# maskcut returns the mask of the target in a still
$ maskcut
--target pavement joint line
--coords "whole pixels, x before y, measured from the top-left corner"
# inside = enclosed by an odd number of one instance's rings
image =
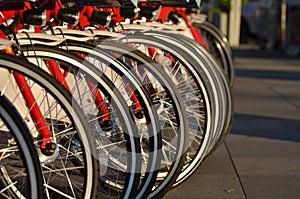
[[[227,141],[224,141],[224,145],[227,152],[230,160],[231,162],[237,177],[243,193],[245,199],[247,199],[248,198],[244,187],[242,183],[241,178],[237,170],[237,166],[236,168],[233,158],[231,154],[228,146],[226,142]]]
[[[260,81],[271,90],[278,96],[283,100],[287,102],[293,106],[296,110],[300,111],[300,107],[299,107],[294,103],[288,99],[288,98],[281,94],[275,89],[266,82],[266,79],[259,77],[255,77],[255,80],[256,78],[259,82]]]
[[[271,90],[276,94],[283,100],[286,101],[299,111],[300,111],[300,107],[299,107],[294,103],[288,99],[288,98],[281,94],[277,91],[264,80],[266,79],[260,79],[262,82],[264,84]]]

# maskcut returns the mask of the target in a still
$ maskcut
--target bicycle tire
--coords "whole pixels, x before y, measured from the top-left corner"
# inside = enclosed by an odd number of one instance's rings
[[[172,56],[177,57],[178,57],[178,60],[184,60],[185,58],[181,56],[180,55],[180,54],[173,53],[174,51],[174,47],[162,40],[156,39],[158,38],[148,37],[142,37],[129,35],[125,38],[124,39],[124,43],[134,43],[132,44],[141,43],[146,43],[149,45],[159,47],[159,49],[164,49],[164,50],[168,49],[168,53],[171,52],[172,52]],[[185,62],[185,66],[187,69],[187,71],[194,71],[192,72],[188,72],[193,75],[197,75],[199,73],[187,62]],[[196,80],[195,82],[197,85],[201,84],[202,80],[198,78],[197,82]],[[202,85],[202,89],[198,89],[202,91],[202,92],[206,90],[207,88],[204,87],[204,85]],[[205,135],[205,142],[208,142],[208,137],[209,136]],[[207,96],[205,101],[208,102],[208,96]],[[210,109],[208,105],[206,108]],[[210,110],[209,109],[208,114],[210,114]],[[179,176],[181,172],[182,171],[179,171]],[[172,182],[175,183],[176,180]],[[204,150],[203,147],[201,150]],[[204,151],[200,152],[202,153]]]
[[[120,43],[116,43],[109,41],[104,41],[100,43],[99,47],[111,53],[117,53],[131,60],[136,60],[142,66],[144,70],[151,74],[169,90],[173,92],[177,90],[177,89],[167,75],[164,70],[162,70],[161,66],[139,51],[136,50],[125,45],[121,45]],[[147,197],[151,198],[162,197],[170,188],[174,180],[178,174],[183,165],[184,161],[185,152],[181,151],[186,148],[185,146],[186,138],[183,138],[182,132],[186,132],[184,129],[179,135],[180,139],[178,139],[180,145],[176,146],[180,149],[179,156],[176,160],[172,165],[172,168],[168,172],[167,176],[160,182],[152,190]],[[186,110],[182,104],[177,109],[177,114],[181,115],[185,115],[182,109]],[[180,94],[173,93],[174,98],[181,99]],[[128,64],[127,66],[130,70],[134,69],[132,65]],[[148,189],[152,189],[146,184],[144,184],[144,187],[148,187]],[[138,197],[143,197],[145,196],[138,195]],[[162,136],[164,137],[164,132]]]
[[[84,163],[86,164],[85,175],[85,181],[84,179],[82,198],[95,198],[95,195],[98,185],[97,181],[98,163],[96,159],[93,155],[95,155],[94,148],[94,142],[91,136],[91,132],[85,121],[85,118],[82,114],[80,109],[78,105],[72,101],[72,96],[53,78],[40,69],[30,63],[23,60],[10,55],[0,53],[0,64],[1,68],[7,71],[9,80],[11,75],[9,71],[15,71],[22,75],[26,76],[27,80],[30,80],[37,84],[45,90],[55,98],[59,103],[64,110],[67,110],[68,115],[72,120],[77,133],[80,133],[80,142],[84,148],[86,155],[84,155]],[[12,102],[15,102],[17,96],[12,94]],[[7,85],[1,85],[1,88],[6,88]],[[21,118],[25,118],[23,114]],[[2,76],[4,74],[2,69]],[[1,77],[5,80],[4,76]],[[9,94],[8,92],[5,93]]]
[[[6,188],[7,193],[6,197],[20,198],[23,197],[34,199],[43,198],[43,192],[44,194],[42,175],[39,160],[29,130],[19,113],[9,100],[4,95],[0,95],[0,118],[1,140],[1,160],[1,167],[0,172],[1,174],[0,181],[6,181],[0,185],[6,184],[7,187],[1,187],[0,196]],[[12,177],[8,176],[9,179],[5,179],[5,175],[9,175],[11,171],[7,171],[6,166],[12,170]],[[20,161],[16,158],[20,153]],[[7,165],[5,163],[6,156],[8,160]],[[23,180],[23,178],[28,178],[27,180]],[[7,147],[7,150],[3,147]]]
[[[207,34],[209,37],[213,39],[214,46],[218,46],[217,47],[220,52],[219,53],[224,57],[222,62],[226,62],[227,67],[223,67],[228,77],[231,88],[234,85],[235,71],[232,56],[231,48],[228,41],[226,36],[220,32],[217,28],[208,22],[204,22],[202,23],[197,23],[193,24],[204,34]]]
[[[135,55],[135,59],[138,58],[140,59],[138,60],[142,60],[141,65],[146,69],[152,71],[150,72],[157,75],[155,77],[160,78],[159,82],[160,81],[164,81],[163,85],[169,90],[168,92],[172,93],[173,99],[180,99],[175,91],[176,90],[166,75],[164,75],[164,71],[163,71],[156,67],[153,67],[154,62],[150,59],[139,52],[136,52],[134,49],[130,48],[120,47],[120,44],[114,43],[114,46],[110,41],[108,45],[104,45],[104,43],[102,43],[98,46],[100,49],[104,49],[109,50],[108,46],[113,46],[114,48],[113,52],[117,52],[124,56],[124,55],[129,56],[130,54],[132,60],[134,54]],[[152,189],[151,186],[147,186],[150,184],[153,184],[153,178],[152,180],[148,180],[142,182],[142,186],[143,188],[138,191],[140,191],[138,195],[135,197],[139,198],[147,197],[146,193]],[[176,179],[175,175],[173,176],[176,167],[182,167],[182,158],[180,155],[175,161],[174,166],[171,166],[174,168],[169,176],[165,182],[169,181],[171,178],[172,180]],[[178,154],[181,154],[182,149],[184,149],[184,133],[185,131],[183,127],[180,131],[180,139],[178,139],[179,143],[180,143],[179,150]],[[185,113],[181,111],[181,108],[177,108],[176,114],[181,116],[178,116],[182,119],[179,121],[182,121],[180,125],[180,126],[184,126],[185,120],[184,122],[183,116]],[[156,194],[150,193],[150,197],[160,197],[160,196],[162,192],[160,192],[160,194],[154,193]],[[169,189],[172,183],[168,183],[171,184],[165,187],[163,193],[164,192]],[[129,65],[125,65],[129,68],[128,69],[132,70],[133,69]],[[71,46],[69,42],[68,47],[70,49],[72,49],[72,44]],[[182,104],[178,103],[181,105],[175,105],[178,107],[182,107]],[[84,44],[76,44],[79,45],[88,47]],[[96,53],[94,50],[92,54]],[[140,58],[143,56],[144,60]],[[144,185],[143,182],[145,183]]]
[[[129,142],[126,144],[127,150],[127,155],[124,154],[128,161],[127,166],[126,173],[123,174],[125,180],[121,180],[121,178],[110,178],[107,174],[101,177],[100,181],[109,181],[114,179],[118,179],[123,186],[120,191],[116,189],[114,190],[110,188],[110,184],[108,183],[100,187],[99,194],[105,195],[109,192],[116,195],[115,197],[122,197],[129,198],[136,194],[136,187],[138,186],[140,175],[140,158],[138,157],[140,154],[140,146],[136,128],[133,122],[126,104],[122,99],[122,95],[115,89],[115,85],[102,73],[100,73],[91,65],[83,60],[83,59],[68,51],[43,45],[21,45],[21,50],[27,59],[37,59],[45,60],[50,59],[60,63],[69,71],[77,71],[75,77],[79,73],[89,77],[105,95],[109,96],[111,102],[113,102],[118,113],[119,119],[126,122],[119,122],[127,125],[122,126],[124,135],[124,142]],[[109,172],[123,172],[118,168],[111,166]],[[80,98],[76,100],[81,100]]]
[[[174,38],[180,41],[184,42],[183,46],[189,47],[190,55],[194,54],[193,58],[191,57],[190,59],[194,59],[197,62],[203,62],[207,64],[208,68],[211,72],[211,76],[215,76],[214,81],[216,85],[218,85],[219,98],[220,102],[220,109],[223,114],[222,118],[219,123],[216,129],[217,134],[213,138],[209,148],[208,152],[205,156],[205,158],[214,152],[219,145],[224,141],[231,128],[233,120],[234,113],[233,106],[233,101],[231,89],[229,86],[228,78],[226,76],[223,72],[217,65],[215,59],[206,52],[206,51],[200,44],[196,43],[191,39],[172,34],[170,38],[167,33],[159,33],[159,35],[166,35],[165,39],[172,39]],[[199,162],[191,172],[192,174],[202,161]]]
[[[149,141],[152,143],[150,147],[151,149],[148,158],[148,163],[144,173],[142,173],[143,177],[139,190],[138,189],[136,198],[142,197],[148,194],[155,182],[155,179],[157,175],[160,164],[161,154],[161,145],[162,147],[161,138],[161,131],[156,130],[156,131],[150,130],[150,137]],[[120,66],[125,68],[120,69],[110,63],[110,69],[114,70],[119,75],[123,77],[126,72],[126,79],[128,78],[132,82],[137,82],[135,86],[131,84],[131,89],[135,90],[140,103],[143,104],[143,111],[146,117],[146,124],[151,125],[155,125],[150,129],[155,129],[160,127],[156,127],[158,123],[158,117],[154,112],[153,105],[151,101],[150,97],[145,97],[149,94],[143,89],[144,85],[140,82],[136,79],[132,79],[130,76],[134,75],[132,70],[124,71],[126,68],[125,64],[121,63],[119,59],[112,57],[108,57],[107,61],[111,63],[115,63],[117,61]],[[96,46],[85,43],[80,42],[68,41],[66,46],[63,47],[74,53],[82,53],[90,55],[93,57],[97,57],[97,60],[103,58],[103,56],[107,56],[105,52],[100,48]],[[103,68],[100,70],[105,73],[105,69]],[[151,116],[146,116],[150,113]],[[141,92],[144,93],[146,94],[141,94]],[[143,142],[141,138],[141,143]],[[136,87],[140,86],[140,88]]]
[[[215,138],[217,138],[214,144],[211,145],[210,155],[223,141],[224,141],[231,128],[233,121],[234,111],[233,106],[233,102],[232,91],[230,85],[229,79],[225,77],[227,77],[219,67],[213,67],[218,65],[216,63],[214,57],[208,55],[203,47],[189,38],[179,38],[182,40],[187,44],[189,44],[200,56],[202,61],[206,62],[214,71],[217,77],[214,81],[218,82],[219,88],[219,92],[223,94],[221,95],[221,99],[223,102],[223,108],[224,108],[222,112],[226,113],[223,117],[222,127],[219,131],[219,135]]]
[[[131,35],[127,36],[124,40],[124,43],[141,43],[146,42],[152,45],[157,46],[163,47],[162,45],[168,46],[170,51],[174,50],[174,44],[177,44],[176,47],[181,48],[187,45],[181,44],[180,44],[179,40],[174,39],[175,35],[173,34],[172,33],[172,37],[161,37],[158,43],[157,39],[161,36],[163,36],[160,34],[166,34],[168,33],[164,33],[148,32],[142,33],[148,36],[146,37],[132,36]],[[211,147],[217,138],[218,134],[220,134],[220,130],[223,126],[223,124],[222,120],[224,120],[224,116],[217,116],[220,117],[219,124],[216,124],[215,127],[214,134],[213,138],[210,138],[210,144],[207,144],[205,151],[202,155],[198,156],[198,158],[190,165],[192,166],[194,165],[193,169],[190,171],[193,172],[200,164],[200,163],[205,156],[209,153]],[[190,48],[185,50],[181,51],[181,59],[183,60],[187,60],[187,63],[193,63],[193,59],[194,60],[194,64],[197,63],[201,66],[201,62],[203,66],[203,61],[199,61],[199,58],[198,60],[190,56],[196,52],[194,52],[192,48]],[[216,91],[216,87],[214,92],[210,90],[210,97],[212,97],[213,93],[218,94],[219,97],[212,98],[215,102],[213,103],[220,103],[224,104],[225,103],[219,100],[223,97],[217,92]],[[201,75],[203,80],[204,75],[203,70],[210,70],[206,65],[206,69],[204,68],[200,69],[199,67],[196,71],[198,72],[202,70],[202,71]],[[215,74],[214,76],[215,80],[210,80],[211,84],[215,84],[214,81],[217,81],[219,85],[222,84],[217,78]],[[154,38],[149,37],[152,35],[159,35]],[[182,181],[180,179],[175,185]],[[206,72],[206,74],[211,74],[211,72]],[[218,113],[217,109],[213,112]],[[157,41],[155,45],[154,44],[155,39]],[[133,40],[136,37],[137,40]],[[210,76],[207,76],[206,79],[208,78]],[[214,107],[218,107],[219,105],[215,106]],[[187,179],[182,177],[181,177],[183,179]],[[175,37],[179,37],[178,35]],[[185,52],[189,51],[189,53]],[[210,101],[213,102],[213,100]]]
[[[223,114],[222,119],[220,123],[218,133],[215,137],[217,140],[221,133],[226,134],[230,128],[227,128],[232,124],[233,110],[233,106],[231,89],[229,85],[228,79],[224,73],[224,71],[220,69],[216,63],[215,59],[199,44],[195,42],[192,39],[178,35],[168,33],[164,33],[160,32],[161,33],[149,33],[157,36],[174,43],[183,42],[182,45],[186,46],[185,50],[190,52],[189,55],[191,55],[190,59],[193,60],[201,66],[201,62],[205,63],[208,73],[209,71],[208,75],[214,78],[214,83],[218,88],[220,104],[221,104],[220,109]],[[211,147],[215,146],[213,143]],[[184,50],[181,51],[184,53]]]

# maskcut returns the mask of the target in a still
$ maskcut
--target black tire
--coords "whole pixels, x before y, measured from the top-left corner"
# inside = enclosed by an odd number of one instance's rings
[[[201,97],[206,96],[205,98],[201,98],[200,102],[203,101],[203,107],[205,114],[210,114],[211,110],[207,110],[207,108],[210,109],[207,103],[210,103],[207,95],[203,95],[203,91],[207,94],[207,89],[203,83],[203,78],[199,78],[199,70],[197,69],[190,63],[185,55],[181,54],[180,50],[171,43],[169,43],[162,39],[156,37],[152,37],[149,33],[149,35],[143,36],[138,34],[136,35],[129,35],[120,41],[124,43],[135,44],[137,45],[140,44],[152,46],[166,52],[171,55],[175,58],[176,62],[179,61],[181,66],[183,67],[184,73],[187,73],[190,81],[193,82],[189,84],[196,86],[195,90],[190,90],[189,93],[193,93],[196,91],[201,93]],[[149,197],[161,197],[169,189],[172,184],[167,184],[164,190],[163,186],[158,188],[162,188],[160,189],[154,190],[152,194],[149,195]],[[199,125],[204,125],[196,128],[203,129],[196,133],[198,137],[204,137],[207,143],[208,141],[206,133],[205,135],[202,130],[206,129],[206,122],[211,122],[211,120],[206,118],[207,116],[203,117],[204,122]],[[188,137],[194,137],[194,129],[192,120],[190,120],[189,127],[188,131],[186,132]],[[178,177],[182,173],[182,168],[176,171],[173,175],[172,182],[170,179],[169,183],[175,183]],[[207,147],[201,148],[203,139],[197,145],[196,153],[203,153]],[[180,95],[183,101],[186,101],[187,103],[184,109],[189,109],[194,106],[189,105],[189,97],[184,100],[184,91]],[[189,150],[190,145],[194,140],[189,138],[185,151]],[[186,158],[185,156],[182,164],[186,166]],[[186,82],[182,80],[182,84],[186,85]],[[190,112],[190,117],[192,117],[194,113]],[[182,89],[178,83],[178,89]],[[200,109],[200,106],[197,106],[196,109]],[[163,67],[161,65],[157,65],[157,67]],[[203,120],[198,118],[200,122]],[[167,74],[171,77],[173,75]],[[188,133],[190,130],[190,134]]]
[[[24,197],[30,199],[34,199],[43,198],[44,191],[41,168],[37,153],[33,144],[33,140],[28,128],[19,113],[8,99],[4,95],[0,95],[0,141],[1,160],[1,167],[0,171],[1,175],[0,180],[0,189],[4,190],[9,187],[6,191],[0,192],[0,196],[6,195],[13,198],[17,198]]]
[[[102,60],[103,63],[108,62],[109,68],[117,73],[123,79],[120,81],[125,81],[129,83],[131,88],[135,91],[136,96],[141,104],[143,108],[143,113],[146,119],[145,124],[147,124],[147,127],[142,127],[141,130],[144,131],[148,126],[148,136],[141,136],[141,141],[142,151],[144,147],[151,148],[143,151],[148,155],[141,159],[147,159],[145,163],[146,168],[142,173],[142,179],[138,189],[136,197],[138,198],[147,196],[151,190],[154,185],[157,174],[160,166],[161,156],[162,141],[162,137],[157,114],[151,99],[143,83],[139,81],[139,77],[137,77],[134,71],[126,64],[121,60],[117,58],[112,56],[108,56],[108,52],[104,52],[103,45],[98,46],[92,45],[85,43],[71,41],[66,44],[68,45],[62,47],[67,49],[71,52],[87,55],[87,58],[91,57],[97,60],[97,61]],[[104,66],[100,69],[102,73],[106,72]],[[140,119],[137,119],[137,125],[143,125],[138,123],[140,123]],[[145,134],[145,132],[140,132],[139,135]],[[124,56],[123,51],[121,56]],[[115,73],[114,77],[118,76]],[[128,73],[125,76],[124,73]],[[116,77],[111,79],[117,79]],[[146,140],[145,138],[149,136]]]
[[[208,155],[218,141],[223,132],[227,132],[229,123],[231,122],[232,116],[231,92],[228,86],[228,81],[221,70],[218,66],[215,61],[203,47],[201,48],[200,44],[196,44],[193,40],[178,35],[161,32],[153,32],[152,31],[141,33],[145,35],[143,37],[139,34],[133,35],[129,35],[121,40],[125,43],[147,43],[152,46],[156,46],[162,49],[169,49],[168,52],[177,51],[177,56],[179,56],[181,60],[185,60],[186,64],[190,66],[192,71],[196,71],[192,73],[199,76],[199,82],[203,82],[206,87],[202,91],[208,93],[209,101],[212,115],[211,119],[218,119],[214,122],[210,121],[213,126],[206,136],[208,140],[206,144],[201,146],[202,148],[189,166],[184,169],[180,175],[175,185],[177,185],[182,182],[198,168],[204,157]],[[225,117],[229,114],[229,118]]]
[[[109,170],[105,170],[105,174],[100,172],[101,177],[99,179],[100,185],[98,191],[99,197],[108,197],[107,194],[112,194],[111,197],[129,197],[133,197],[136,193],[140,178],[141,162],[140,144],[136,126],[133,121],[132,114],[129,113],[128,107],[121,94],[109,78],[104,74],[99,71],[91,64],[74,54],[68,51],[51,47],[39,45],[34,46],[28,45],[22,45],[21,50],[26,58],[32,61],[36,59],[41,60],[52,60],[59,64],[61,68],[67,71],[76,82],[78,81],[85,86],[83,93],[92,92],[86,90],[86,81],[93,82],[97,87],[106,97],[110,107],[116,115],[118,124],[118,128],[116,132],[114,131],[112,136],[107,139],[103,133],[101,137],[98,137],[99,133],[97,133],[98,126],[95,126],[91,129],[96,131],[92,134],[96,137],[98,153],[105,154],[112,150],[109,142],[115,143],[116,149],[115,153],[125,153],[122,155],[114,155],[118,158],[120,158],[120,164],[125,164],[126,169],[124,171],[121,167],[109,165],[103,165]],[[81,95],[77,95],[75,99],[80,104],[81,108],[86,106],[82,101]],[[92,115],[87,113],[90,121],[94,121],[100,116],[90,116]],[[73,96],[82,88],[76,88],[76,84],[72,92]],[[115,164],[113,159],[108,158],[109,164]],[[118,188],[110,185],[121,184]],[[112,177],[115,175],[123,175],[118,177]],[[86,78],[82,80],[81,76]],[[100,161],[100,170],[102,165]],[[121,157],[126,157],[125,159]]]
[[[6,83],[6,87],[10,82],[15,87],[15,83],[11,73],[12,71],[22,75],[26,78],[26,81],[30,83],[32,89],[34,84],[36,89],[38,89],[39,93],[47,93],[47,97],[53,99],[52,104],[59,105],[57,111],[65,111],[64,118],[68,118],[72,126],[67,128],[75,130],[72,135],[69,131],[65,131],[63,138],[73,135],[79,145],[81,150],[80,152],[84,169],[78,169],[78,172],[83,178],[80,189],[77,194],[81,197],[95,198],[97,193],[98,181],[98,162],[95,155],[95,143],[92,137],[91,129],[87,124],[86,120],[79,107],[72,99],[71,94],[60,84],[52,77],[39,68],[21,59],[5,54],[0,54],[0,66],[2,77],[1,77]],[[44,196],[49,198],[49,194],[53,193],[57,199],[57,191],[53,192],[59,184],[54,184],[48,183],[44,177],[45,173],[43,173],[43,182],[45,190]],[[18,110],[22,110],[22,106],[17,106],[17,100],[21,95],[19,92],[16,96],[14,92],[8,91],[3,92],[10,100],[16,106]],[[40,158],[43,157],[51,157],[42,153],[38,149],[40,141],[39,140],[35,140],[35,146],[38,152]],[[42,170],[43,172],[45,167],[50,166],[45,161],[42,165]],[[57,148],[61,146],[66,142],[60,139],[61,143],[56,145]],[[58,180],[63,183],[63,177],[61,176],[55,180]],[[27,113],[23,114],[19,111],[24,119]],[[70,158],[74,157],[71,152],[69,155]],[[32,137],[34,132],[30,128]],[[67,190],[66,193],[70,193],[71,190]],[[64,187],[59,190],[63,191]],[[68,138],[67,141],[72,142]],[[56,159],[52,159],[53,163]],[[75,175],[74,171],[71,175]],[[53,138],[58,140],[58,137]],[[57,160],[60,162],[61,158]],[[46,111],[50,111],[48,108]],[[59,186],[62,186],[61,182]]]
[[[152,75],[154,79],[159,82],[165,87],[166,91],[170,96],[173,102],[174,115],[175,113],[177,118],[184,118],[186,114],[185,108],[182,102],[181,95],[174,84],[166,73],[161,66],[140,51],[125,45],[111,41],[105,41],[100,43],[99,47],[111,53],[115,53],[120,54],[130,60],[134,60],[148,73]],[[184,119],[179,119],[180,123],[179,124],[178,129],[183,128],[180,130],[178,130],[178,136],[179,138],[176,145],[177,149],[177,157],[172,164],[167,172],[167,176],[161,178],[163,179],[156,178],[156,182],[155,189],[151,188],[151,183],[145,181],[141,183],[143,189],[147,188],[149,195],[138,194],[138,198],[159,198],[166,194],[166,193],[171,187],[174,181],[179,174],[181,169],[184,164],[186,154],[187,130],[187,121],[184,121]],[[127,64],[128,69],[135,70],[135,69],[131,64]],[[164,132],[162,132],[162,138],[166,141],[166,136]],[[144,73],[140,74],[140,78],[142,79]],[[164,171],[164,168],[160,169]],[[164,149],[164,142],[163,147]]]
[[[212,53],[215,57],[220,62],[221,66],[224,70],[225,74],[229,77],[228,78],[231,88],[234,84],[235,72],[234,68],[232,51],[226,36],[218,29],[212,24],[208,22],[204,22],[202,23],[198,23],[194,24],[201,32],[204,36],[206,36],[209,41],[208,42],[210,46],[213,51]]]

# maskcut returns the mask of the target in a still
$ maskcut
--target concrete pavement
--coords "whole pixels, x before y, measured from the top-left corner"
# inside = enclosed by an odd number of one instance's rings
[[[255,49],[234,49],[236,72],[236,81],[233,91],[235,111],[235,116],[232,130],[225,141],[200,167],[193,176],[181,185],[169,192],[164,198],[169,199],[185,198],[206,199],[221,199],[225,198],[236,199],[300,199],[300,57],[289,57],[279,52],[263,51]]]

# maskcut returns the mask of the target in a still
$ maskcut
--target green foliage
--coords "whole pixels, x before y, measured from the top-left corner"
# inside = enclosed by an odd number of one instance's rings
[[[231,0],[218,0],[216,5],[214,6],[216,7],[210,6],[209,5],[208,9],[210,12],[219,13],[224,12],[229,13],[231,9]],[[250,1],[248,0],[241,0],[241,5],[242,7],[246,5]]]
[[[249,1],[250,0],[242,0],[242,7],[246,5]]]
[[[219,8],[221,12],[229,12],[231,8],[231,0],[219,0],[218,3],[218,8]]]

